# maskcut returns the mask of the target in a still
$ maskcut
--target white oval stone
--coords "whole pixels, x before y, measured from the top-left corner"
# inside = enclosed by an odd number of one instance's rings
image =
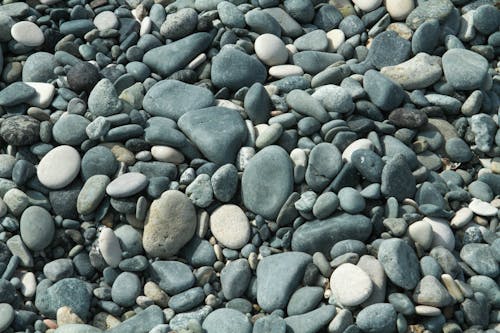
[[[55,148],[48,152],[41,160],[37,168],[37,175],[40,182],[46,187],[50,189],[60,189],[71,183],[79,173],[80,169],[80,155],[76,149],[67,145],[63,145]]]
[[[344,161],[351,162],[351,158],[353,153],[357,150],[362,149],[372,150],[373,146],[373,143],[368,139],[362,138],[364,139],[359,139],[351,143],[344,151],[342,155],[342,158]]]
[[[11,29],[11,34],[13,39],[22,44],[26,46],[33,47],[41,46],[44,42],[44,35],[42,31],[35,23],[28,21],[22,21],[13,25]]]
[[[96,15],[93,22],[97,29],[101,31],[111,29],[115,29],[118,27],[119,23],[117,16],[111,11],[104,11]]]
[[[332,274],[330,280],[330,286],[335,300],[344,306],[355,306],[360,304],[370,297],[373,289],[372,281],[366,272],[360,268],[350,263],[344,263],[337,268]]]
[[[391,17],[395,20],[400,20],[398,21],[404,20],[415,7],[414,0],[385,0],[385,6],[387,11]]]
[[[328,32],[327,32],[326,36],[328,41],[328,52],[336,52],[336,51],[341,44],[344,43],[345,39],[345,35],[343,31],[339,29],[333,29]]]
[[[35,89],[36,93],[27,103],[32,106],[43,108],[47,108],[51,103],[55,93],[55,88],[52,84],[48,83],[38,82],[26,82],[24,83]]]
[[[172,163],[175,164],[180,164],[184,162],[184,156],[182,153],[175,149],[167,146],[153,146],[151,149],[151,153],[154,158],[159,161]]]
[[[279,79],[290,76],[299,75],[303,75],[304,73],[302,68],[298,66],[294,65],[277,65],[269,68],[269,75]]]
[[[489,203],[476,198],[473,198],[468,207],[470,208],[473,213],[482,216],[487,216],[485,217],[493,216],[497,215],[499,209],[495,207]]]
[[[258,58],[264,63],[269,66],[280,65],[286,63],[288,59],[288,52],[286,47],[282,40],[278,37],[272,34],[261,34],[255,41],[254,46],[255,52]]]
[[[139,35],[142,36],[150,33],[152,26],[152,21],[150,17],[148,16],[146,16],[141,22]]]
[[[245,245],[246,245],[250,237],[250,226],[247,218],[241,207],[231,204],[221,206],[214,211],[210,217],[210,229],[215,238],[224,246],[233,249],[240,249]]]
[[[117,198],[122,198],[131,196],[139,192],[145,188],[148,184],[148,180],[146,176],[140,173],[136,172],[129,172],[122,175],[112,181],[106,188],[106,192],[109,196]]]
[[[119,241],[111,228],[105,227],[101,231],[98,241],[100,251],[105,261],[110,267],[114,268],[118,267],[122,257],[122,253]]]
[[[432,227],[429,222],[425,220],[421,220],[413,223],[409,226],[408,230],[409,234],[413,241],[421,245],[423,249],[429,249],[432,244],[433,240],[433,231]]]
[[[471,209],[467,207],[463,207],[456,212],[454,217],[452,218],[450,223],[453,228],[461,228],[466,225],[471,221],[473,217],[473,213]]]
[[[366,12],[372,11],[377,8],[379,7],[382,2],[382,0],[352,0],[353,3],[360,9]]]
[[[23,296],[27,298],[30,298],[34,296],[36,291],[37,285],[37,281],[35,276],[34,273],[30,272],[25,272],[18,276],[20,278],[21,282],[21,288],[20,290]]]
[[[447,220],[443,220],[445,219],[425,217],[422,221],[427,221],[431,225],[433,232],[433,236],[432,247],[442,246],[446,248],[451,251],[453,251],[455,244],[455,239],[454,234]]]

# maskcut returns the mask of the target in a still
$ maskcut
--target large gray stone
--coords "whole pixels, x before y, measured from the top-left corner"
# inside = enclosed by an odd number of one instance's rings
[[[252,333],[252,325],[249,319],[245,315],[238,311],[232,309],[222,308],[214,311],[209,314],[205,319],[202,326],[206,333]]]
[[[442,57],[443,70],[446,81],[454,88],[458,90],[474,90],[482,87],[486,81],[488,74],[488,61],[478,53],[464,49],[450,49]]]
[[[397,238],[392,238],[383,241],[380,246],[378,252],[378,260],[382,265],[388,277],[395,285],[408,290],[415,288],[420,278],[419,262],[414,250],[406,243],[402,240]]]

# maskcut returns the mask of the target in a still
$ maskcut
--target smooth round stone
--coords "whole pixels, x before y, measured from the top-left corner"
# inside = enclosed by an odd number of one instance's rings
[[[463,246],[460,252],[460,258],[465,262],[476,272],[481,275],[484,275],[493,278],[497,277],[500,271],[498,262],[496,261],[492,251],[488,244],[471,243]]]
[[[336,194],[332,192],[325,192],[320,195],[316,200],[313,207],[312,211],[314,216],[319,219],[323,219],[333,214],[337,209],[339,205],[339,200]]]
[[[118,28],[119,24],[118,18],[117,17],[113,12],[109,11],[103,11],[96,15],[93,22],[95,26],[98,30],[102,31],[110,29],[114,29]]]
[[[144,228],[143,241],[144,250],[151,256],[163,258],[168,258],[174,255],[191,239],[194,234],[196,229],[197,219],[195,208],[190,199],[184,193],[174,190],[170,190],[163,193],[160,198],[154,201],[151,205]]]
[[[54,221],[50,213],[42,207],[36,206],[31,206],[26,209],[21,216],[20,221],[20,233],[24,244],[30,249],[34,251],[39,251],[45,249],[52,242],[55,232],[55,226]]]
[[[330,280],[330,284],[335,300],[344,306],[355,306],[360,304],[369,298],[373,290],[373,285],[371,279],[365,271],[355,265],[348,263],[346,263],[339,266],[332,274]]]
[[[154,158],[159,161],[163,162],[167,162],[175,164],[180,164],[184,162],[184,155],[179,151],[171,147],[165,146],[153,146],[151,149],[151,153]]]
[[[364,331],[362,332],[379,333],[392,333],[396,331],[396,322],[397,316],[396,312],[391,304],[387,303],[376,303],[365,308],[358,313],[356,320],[356,325]]]
[[[225,164],[215,171],[211,178],[211,183],[214,196],[220,201],[225,202],[229,202],[233,197],[236,193],[238,186],[238,172],[236,168],[233,164]]]
[[[442,57],[443,72],[447,82],[456,90],[474,90],[482,87],[486,81],[488,74],[488,62],[484,57],[477,53],[464,49],[449,49]]]
[[[71,67],[71,68],[67,73],[67,80],[69,85],[71,89],[77,92],[85,91],[88,93],[90,93],[94,87],[99,81],[101,77],[97,67],[88,62],[80,62]]]
[[[342,160],[340,152],[335,145],[328,143],[320,143],[313,148],[309,156],[309,160],[305,176],[305,180],[311,189],[317,192],[322,191],[340,171],[342,167]]]
[[[241,333],[252,333],[252,325],[249,319],[245,315],[238,311],[233,309],[221,308],[223,309],[218,309],[212,312],[207,316],[203,322],[202,326],[206,333],[232,333],[236,332]]]
[[[130,172],[122,175],[112,181],[106,188],[106,193],[112,197],[117,198],[123,198],[131,196],[138,193],[148,186],[148,178],[143,174],[136,172]]]
[[[0,154],[0,177],[5,178],[11,178],[13,169],[16,163],[16,158],[13,156],[6,154]]]
[[[366,205],[365,200],[357,190],[353,188],[349,187],[344,187],[339,191],[338,196],[341,208],[346,212],[351,214],[355,214],[359,213],[363,211]]]
[[[235,205],[228,204],[220,207],[215,210],[210,217],[210,229],[215,238],[224,246],[233,249],[240,249],[245,245],[246,245],[250,237],[250,226],[247,217],[241,208]]]
[[[495,207],[489,203],[475,198],[473,198],[468,207],[473,213],[482,216],[487,216],[485,217],[493,216],[497,215],[499,209]]]
[[[22,44],[31,47],[35,47],[39,46],[43,44],[45,40],[44,35],[41,29],[34,23],[27,21],[22,21],[13,25],[11,29],[11,34],[13,39]]]
[[[247,260],[243,258],[229,262],[223,269],[220,276],[222,290],[226,299],[229,300],[242,296],[245,292],[252,276],[251,269]]]
[[[420,245],[425,249],[429,249],[432,244],[433,240],[433,231],[430,223],[425,220],[421,220],[413,223],[409,226],[408,230],[409,234],[413,241],[414,241]]]
[[[169,13],[160,28],[160,32],[165,38],[172,39],[178,39],[186,36],[193,32],[196,28],[198,20],[197,12],[192,8],[182,8],[174,13]]]
[[[40,122],[37,120],[29,116],[20,115],[10,117],[3,120],[0,126],[0,135],[5,142],[12,145],[17,146],[21,146],[34,144],[40,140]]]
[[[336,52],[339,47],[344,43],[345,39],[345,35],[343,31],[339,29],[332,29],[326,33],[326,37],[328,42],[327,52]]]
[[[255,41],[254,46],[255,52],[258,58],[267,65],[270,66],[281,65],[286,63],[288,59],[288,51],[285,46],[282,40],[278,37],[272,34],[261,34]]]
[[[391,281],[396,285],[407,290],[412,289],[416,286],[420,278],[419,262],[414,250],[402,240],[397,238],[392,238],[383,241],[379,248],[378,255],[378,259],[384,268],[384,270]]]
[[[94,175],[87,180],[78,195],[77,202],[77,210],[79,214],[87,215],[91,213],[98,208],[99,204],[101,203],[105,196],[105,190],[110,181],[109,177],[105,175]]]
[[[345,149],[342,154],[342,159],[348,162],[351,162],[351,159],[354,152],[358,150],[372,150],[373,146],[373,144],[371,140],[367,139],[358,139],[345,148]]]
[[[360,9],[366,12],[368,12],[372,11],[380,6],[382,2],[382,0],[353,0],[353,3]]]
[[[454,234],[452,230],[449,225],[449,222],[443,219],[437,218],[424,217],[424,221],[426,221],[431,225],[433,232],[433,238],[432,247],[441,246],[451,251],[455,248],[455,239]]]
[[[500,23],[500,15],[497,8],[491,5],[482,5],[473,12],[473,22],[475,29],[482,34],[487,36],[493,33],[498,30],[498,27]]]
[[[61,258],[62,259],[57,259],[50,262],[46,264],[43,268],[43,272],[46,277],[53,282],[56,282],[64,278],[69,278],[73,276],[74,272],[73,263],[71,259]]]
[[[121,250],[120,244],[118,239],[111,228],[105,227],[101,230],[98,241],[99,243],[99,248],[104,260],[110,267],[114,268],[118,267],[121,260],[122,251]]]
[[[1,303],[0,306],[0,332],[4,332],[10,325],[13,321],[15,316],[15,313],[13,308],[10,304],[6,303]]]
[[[128,307],[134,305],[136,298],[140,295],[142,290],[142,286],[141,282],[136,274],[128,272],[122,272],[116,279],[113,284],[111,291],[111,295],[113,302],[121,306]]]
[[[294,65],[277,65],[269,68],[269,75],[279,79],[291,76],[303,75],[304,73],[303,69],[301,67]]]
[[[37,171],[37,175],[40,182],[46,187],[53,190],[56,189],[60,189],[71,183],[77,176],[80,170],[80,155],[76,149],[67,145],[62,145],[53,149],[43,157],[38,166]]]
[[[456,212],[454,217],[450,220],[450,225],[455,228],[461,228],[469,223],[472,219],[474,215],[474,214],[471,209],[467,207],[463,207]]]
[[[314,310],[322,299],[324,291],[321,287],[315,287],[305,286],[295,291],[290,298],[287,308],[287,314],[290,316],[296,315],[300,315],[308,312]]]
[[[328,46],[328,42],[326,34],[323,30],[314,30],[296,39],[293,44],[297,50],[302,51],[325,51]]]
[[[470,161],[472,158],[472,153],[469,146],[463,139],[457,137],[455,138],[451,138],[445,142],[445,150],[447,154],[453,162],[457,162],[461,163]]]
[[[401,21],[405,19],[410,13],[414,9],[415,5],[413,0],[385,0],[385,6],[389,14],[394,20]]]
[[[53,54],[46,52],[36,52],[29,56],[26,60],[22,69],[22,78],[23,82],[46,82],[56,78],[57,77],[54,73],[54,70],[57,65],[57,63]]]
[[[481,200],[486,202],[490,202],[494,197],[493,191],[491,189],[489,185],[481,181],[474,181],[468,185],[468,191],[473,197]]]
[[[422,278],[417,286],[414,291],[413,296],[413,300],[418,304],[439,307],[443,307],[448,305],[452,302],[452,298],[444,286],[440,282],[437,278],[431,275],[427,275]]]
[[[349,91],[341,87],[333,85],[327,85],[317,88],[311,96],[319,101],[328,112],[336,112],[344,114],[353,111],[355,106],[353,102],[352,97]]]
[[[97,82],[91,91],[88,98],[88,108],[91,113],[95,116],[110,116],[116,114],[120,112],[122,108],[122,102],[118,99],[118,95],[114,86],[112,82],[109,79],[105,78]]]
[[[52,131],[53,137],[59,144],[63,144],[75,146],[79,146],[82,142],[88,138],[86,132],[86,128],[90,123],[90,121],[84,117],[76,114],[64,114],[54,125]]]

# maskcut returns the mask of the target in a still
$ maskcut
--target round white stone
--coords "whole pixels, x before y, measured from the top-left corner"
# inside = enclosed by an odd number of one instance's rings
[[[180,164],[184,162],[184,156],[182,153],[175,149],[167,146],[153,146],[151,149],[151,153],[154,158],[159,161],[172,163],[175,164]]]
[[[326,33],[326,35],[328,42],[328,51],[331,52],[335,52],[342,43],[344,43],[345,39],[345,35],[343,31],[339,29],[334,29],[330,31]]]
[[[55,93],[55,88],[52,84],[48,83],[38,82],[24,82],[28,85],[35,89],[36,93],[27,103],[32,106],[43,108],[47,108],[51,103]]]
[[[278,37],[272,34],[263,34],[258,37],[255,41],[254,45],[254,49],[257,56],[262,62],[269,66],[280,65],[286,63],[288,59],[288,52],[286,47],[282,40]]]
[[[361,149],[372,150],[373,146],[373,143],[368,139],[362,138],[364,139],[359,139],[351,143],[344,151],[342,155],[342,159],[348,162],[352,161],[351,160],[352,154],[357,150]]]
[[[453,228],[461,228],[469,223],[472,219],[474,214],[473,213],[471,209],[467,207],[463,207],[456,212],[454,217],[452,218],[450,223]]]
[[[386,9],[391,17],[395,20],[399,20],[400,21],[404,20],[415,7],[414,0],[385,0],[385,5]]]
[[[247,218],[241,207],[231,204],[221,206],[214,211],[210,217],[210,228],[213,235],[220,243],[226,247],[233,249],[240,249],[245,245],[246,245],[250,237],[250,226]]]
[[[121,260],[122,251],[118,239],[111,228],[105,227],[101,231],[98,241],[100,251],[105,261],[110,267],[114,268],[118,267]]]
[[[97,29],[101,31],[111,29],[115,29],[118,27],[119,23],[117,16],[112,12],[110,11],[104,11],[96,15],[93,22]]]
[[[20,290],[23,296],[27,298],[30,298],[34,296],[36,292],[37,285],[37,281],[35,276],[34,273],[30,272],[24,272],[19,274],[21,275],[17,276],[19,277],[21,281],[21,288]]]
[[[379,7],[382,2],[382,0],[352,0],[355,5],[362,10],[366,12],[372,11],[377,8]]]
[[[44,42],[44,36],[42,30],[34,23],[27,21],[22,21],[13,25],[11,29],[11,34],[13,39],[22,44],[31,47],[36,47],[42,45]]]
[[[71,183],[79,173],[80,169],[80,155],[76,149],[67,145],[63,145],[55,148],[50,151],[43,157],[38,166],[37,171],[37,175],[40,182],[46,187],[50,189],[60,189]]]
[[[145,188],[148,184],[148,180],[146,176],[140,173],[136,172],[129,172],[122,175],[112,181],[106,188],[106,192],[109,196],[117,198],[122,198],[131,196],[139,192]]]
[[[422,221],[427,221],[431,225],[433,232],[433,236],[432,247],[442,246],[446,248],[451,251],[453,251],[455,244],[455,239],[454,234],[447,220],[436,218],[425,217]]]
[[[294,65],[277,65],[269,68],[269,75],[279,79],[289,76],[299,75],[303,75],[304,73],[302,68],[298,66]]]
[[[469,209],[475,214],[488,217],[497,215],[499,209],[495,207],[489,203],[476,198],[474,198],[469,204]]]
[[[332,274],[330,280],[330,286],[335,300],[344,306],[355,306],[360,304],[370,297],[373,289],[372,281],[366,272],[360,268],[350,263],[344,263],[337,268]]]
[[[433,238],[433,230],[429,222],[425,220],[421,220],[413,223],[409,226],[408,230],[409,234],[413,241],[421,245],[425,250],[429,249],[432,244]]]

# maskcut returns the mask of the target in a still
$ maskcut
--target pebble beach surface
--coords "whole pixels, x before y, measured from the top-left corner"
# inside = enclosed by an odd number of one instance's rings
[[[500,10],[494,0],[29,0],[0,0],[0,333],[461,333],[500,332],[500,128]]]

